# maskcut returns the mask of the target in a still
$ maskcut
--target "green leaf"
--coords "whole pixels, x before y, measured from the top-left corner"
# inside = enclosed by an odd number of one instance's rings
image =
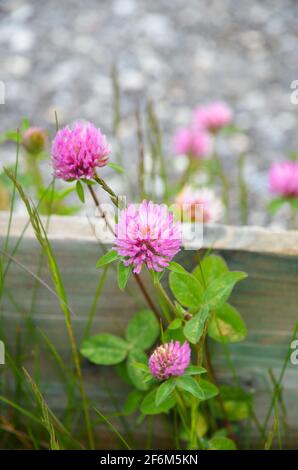
[[[186,323],[183,330],[185,336],[191,344],[196,344],[200,339],[204,331],[204,327],[209,315],[209,306],[205,306],[201,308],[199,312],[195,315],[188,321]]]
[[[211,282],[204,293],[203,298],[203,303],[209,306],[210,309],[217,309],[221,307],[225,303],[229,297],[236,283],[243,279],[247,277],[247,274],[243,272],[232,271],[221,274],[218,278]]]
[[[203,285],[208,285],[222,274],[228,271],[228,267],[224,259],[218,255],[212,254],[204,257],[201,263],[201,267],[200,264],[194,269],[193,274],[200,282]],[[201,275],[203,271],[203,276]]]
[[[120,257],[116,251],[115,250],[111,250],[105,254],[98,260],[96,264],[96,268],[99,268],[108,264],[118,259],[120,259]]]
[[[111,162],[107,164],[107,166],[113,169],[119,173],[121,174],[125,173],[125,170],[119,165]]]
[[[171,263],[170,261],[168,268],[166,268],[170,270],[170,271],[182,274],[189,274],[185,269],[184,267],[177,263],[173,261]]]
[[[139,363],[147,364],[148,360],[147,355],[142,350],[134,349],[129,352],[127,360],[127,372],[130,379],[135,387],[139,390],[147,390],[149,385],[146,383],[144,379],[146,372],[139,367]]]
[[[215,311],[213,316],[209,324],[208,331],[208,335],[217,342],[224,343],[237,342],[241,341],[246,337],[247,333],[247,329],[245,323],[236,309],[227,303]]]
[[[176,380],[172,378],[167,380],[160,385],[157,390],[155,400],[157,406],[161,405],[171,394],[175,388],[176,384]]]
[[[148,393],[145,397],[141,404],[140,409],[141,412],[145,415],[153,415],[163,413],[167,413],[170,409],[174,407],[175,403],[175,398],[171,395],[160,405],[156,406],[156,397],[157,389],[154,389]]]
[[[129,347],[128,343],[121,338],[107,333],[97,335],[93,336],[83,341],[80,351],[82,355],[90,361],[96,364],[103,365],[113,365],[119,363],[123,361],[127,355]]]
[[[126,416],[130,415],[136,411],[138,409],[143,398],[143,392],[138,390],[134,390],[129,393],[123,406],[123,411]]]
[[[199,375],[207,372],[208,371],[204,368],[199,366],[195,366],[191,365],[185,370],[184,375]]]
[[[181,318],[177,318],[175,319],[169,324],[168,329],[171,330],[175,330],[181,327],[182,325],[182,320]]]
[[[85,202],[84,189],[82,184],[81,181],[78,180],[76,183],[76,191],[78,195],[78,196],[82,203],[84,203]]]
[[[273,198],[267,205],[267,209],[268,211],[271,215],[275,215],[282,206],[288,202],[287,198],[281,197],[275,197],[277,198]]]
[[[200,400],[204,400],[205,396],[204,392],[198,383],[193,377],[189,376],[181,376],[176,379],[177,387],[180,389],[188,392]]]
[[[184,343],[186,339],[184,334],[183,332],[183,328],[181,327],[173,330],[168,328],[164,333],[164,337],[163,340],[165,342],[170,342],[171,340],[175,341],[179,341],[180,343]]]
[[[128,342],[134,345],[134,347],[145,350],[151,347],[159,336],[160,330],[159,324],[154,313],[150,310],[143,310],[134,316],[129,322],[126,331],[125,336]]]
[[[155,285],[159,283],[163,276],[165,271],[163,271],[159,272],[150,270],[150,272],[152,276],[153,281]]]
[[[169,284],[172,292],[178,301],[184,306],[194,308],[198,308],[202,304],[202,300],[203,290],[202,286],[196,278],[191,274],[186,272],[184,273],[171,272],[169,278]]]
[[[233,440],[230,439],[226,437],[213,437],[209,442],[209,450],[237,450],[236,445]]]
[[[204,394],[204,399],[207,400],[208,400],[218,395],[219,391],[217,387],[212,383],[206,380],[200,378],[200,382],[199,383],[202,390]]]
[[[248,402],[244,401],[237,401],[230,400],[222,402],[227,415],[228,419],[232,421],[239,421],[247,419],[251,414],[251,409]]]
[[[115,366],[115,370],[118,376],[127,384],[133,386],[131,379],[129,377],[127,371],[126,362],[125,360],[120,363],[116,365]]]
[[[121,260],[118,264],[117,269],[117,275],[118,285],[120,289],[120,290],[124,291],[125,288],[132,270],[132,269],[131,265],[127,266],[124,265],[122,261]]]

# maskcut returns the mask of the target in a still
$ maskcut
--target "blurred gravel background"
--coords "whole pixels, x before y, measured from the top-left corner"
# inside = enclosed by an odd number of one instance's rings
[[[0,0],[0,79],[6,86],[6,103],[0,106],[0,131],[17,126],[24,115],[35,124],[54,128],[54,109],[58,112],[60,123],[72,121],[79,117],[92,120],[109,135],[112,121],[110,72],[113,62],[118,64],[123,94],[122,111],[124,116],[123,139],[127,141],[126,168],[135,159],[134,143],[135,139],[134,112],[136,102],[148,98],[153,99],[165,133],[164,142],[166,149],[170,149],[171,136],[176,127],[187,124],[195,105],[217,99],[225,100],[235,111],[236,122],[246,133],[233,139],[223,149],[226,164],[231,173],[231,178],[235,179],[235,163],[233,155],[243,151],[247,153],[246,177],[250,187],[252,208],[250,223],[265,224],[270,222],[264,211],[267,194],[266,172],[271,161],[283,158],[290,150],[298,150],[298,105],[291,103],[291,82],[298,78],[297,58],[298,44],[298,2],[294,0],[249,0],[242,2],[235,0],[61,0]],[[11,149],[2,147],[2,161],[10,157]],[[275,223],[282,223],[282,215]]]

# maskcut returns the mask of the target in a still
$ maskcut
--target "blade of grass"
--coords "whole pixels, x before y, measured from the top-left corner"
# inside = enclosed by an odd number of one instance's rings
[[[120,440],[128,450],[132,450],[128,443],[127,443],[125,439],[119,432],[115,427],[98,409],[94,407],[95,412],[99,415],[102,419],[110,428]]]
[[[58,295],[61,309],[64,315],[67,330],[71,348],[73,360],[77,375],[79,388],[83,406],[83,411],[90,448],[94,448],[94,439],[88,405],[88,401],[84,386],[79,354],[75,337],[72,325],[71,312],[68,306],[68,301],[59,269],[51,244],[50,244],[44,227],[37,211],[33,204],[29,200],[25,194],[21,186],[9,170],[4,169],[5,172],[17,188],[19,194],[25,205],[30,218],[31,224],[35,233],[36,237],[44,251],[52,277],[57,295]]]
[[[57,438],[54,427],[50,419],[49,410],[48,406],[45,401],[37,385],[24,367],[22,369],[28,381],[32,388],[33,393],[40,407],[43,419],[44,426],[49,433],[50,443],[50,450],[60,450],[60,445]]]

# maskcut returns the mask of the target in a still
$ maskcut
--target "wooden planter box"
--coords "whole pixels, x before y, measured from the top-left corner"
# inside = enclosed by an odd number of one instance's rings
[[[248,336],[246,341],[229,346],[234,364],[244,386],[255,391],[255,400],[258,418],[262,421],[269,407],[272,386],[267,369],[272,368],[276,377],[280,373],[291,339],[293,328],[298,319],[298,232],[279,232],[253,227],[242,228],[219,225],[205,225],[203,248],[212,248],[223,255],[231,269],[247,271],[249,278],[236,286],[230,303],[238,308],[245,320],[248,328]],[[82,339],[85,321],[99,281],[99,274],[95,267],[96,260],[101,256],[101,250],[90,220],[73,217],[64,218],[53,216],[50,221],[49,238],[56,254],[71,308],[75,313],[73,322],[78,342]],[[38,285],[32,318],[34,324],[42,329],[55,345],[62,357],[67,361],[70,357],[70,350],[63,317],[56,297],[40,284],[23,267],[12,262],[5,283],[5,291],[2,302],[2,320],[7,346],[14,347],[17,327],[22,330],[25,342],[26,323],[32,303],[32,293]],[[106,331],[116,334],[122,334],[130,316],[145,304],[141,296],[132,297],[129,292],[121,293],[116,284],[113,269],[109,269],[107,278],[93,324],[92,334]],[[121,405],[129,389],[109,368],[94,366],[83,361],[83,370],[89,396],[95,401],[97,407],[106,413],[114,411],[109,394],[112,390],[114,400]],[[45,261],[39,271],[40,249],[30,227],[25,233],[15,255],[16,259],[51,285]],[[65,404],[65,392],[57,379],[52,360],[47,355],[43,355],[41,387],[50,406],[56,411],[62,411]],[[289,365],[283,381],[283,398],[288,411],[287,420],[290,428],[298,432],[298,366]],[[223,348],[215,344],[213,360],[218,378],[224,382],[231,382],[231,372],[227,366]],[[9,247],[14,247],[27,221],[26,217],[14,216]],[[154,430],[154,438],[159,448],[167,443],[166,433],[162,423],[158,423]],[[181,253],[185,266],[190,268],[194,261],[195,250],[186,250]],[[113,446],[111,433],[105,427],[101,431],[102,447]],[[0,216],[0,233],[2,242],[6,235],[8,218],[5,214]],[[298,440],[293,431],[289,437],[288,447],[298,447]],[[141,427],[137,434],[143,442],[146,429]],[[26,342],[26,352],[31,353],[30,344]],[[34,362],[34,352],[26,362]]]

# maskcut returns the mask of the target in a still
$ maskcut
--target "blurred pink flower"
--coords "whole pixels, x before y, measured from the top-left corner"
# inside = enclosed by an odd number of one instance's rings
[[[174,136],[173,143],[173,149],[176,154],[184,154],[192,157],[201,158],[206,157],[210,153],[211,147],[211,141],[210,137],[206,131],[195,126],[187,128],[183,128],[177,131]]]
[[[97,167],[102,167],[106,165],[110,151],[110,147],[107,143],[106,138],[93,124],[89,122],[85,124],[79,121],[75,123],[72,129],[68,126],[58,131],[53,142],[51,152],[55,176],[66,181],[68,180],[84,178],[89,179],[93,178]]]
[[[148,268],[157,272],[162,271],[179,251],[182,243],[182,237],[180,224],[173,221],[173,214],[169,212],[167,206],[157,204],[144,200],[137,210],[133,204],[131,204],[121,212],[116,229],[115,248],[120,256],[125,257],[124,262],[125,266],[132,265],[134,273],[140,273],[143,265],[146,264]]]
[[[269,171],[269,187],[271,192],[280,196],[289,197],[298,197],[298,162],[294,161],[286,161],[279,163],[273,163]]]
[[[224,103],[220,102],[216,102],[205,106],[201,106],[196,109],[194,115],[194,123],[195,125],[211,132],[215,132],[231,123],[232,119],[232,112],[230,108]]]
[[[191,349],[188,342],[181,344],[177,341],[173,341],[163,344],[156,348],[152,354],[149,359],[149,367],[152,374],[156,378],[161,381],[169,378],[173,376],[181,376],[188,367],[190,363],[191,353]]]
[[[178,195],[175,202],[180,206],[183,213],[183,217],[187,220],[202,222],[216,222],[222,218],[224,213],[224,207],[222,202],[211,189],[204,187],[206,188],[195,189],[187,185]]]
[[[30,127],[23,133],[22,138],[22,142],[24,146],[29,153],[36,154],[40,153],[45,147],[48,141],[48,137],[45,131],[42,129],[38,127]]]

